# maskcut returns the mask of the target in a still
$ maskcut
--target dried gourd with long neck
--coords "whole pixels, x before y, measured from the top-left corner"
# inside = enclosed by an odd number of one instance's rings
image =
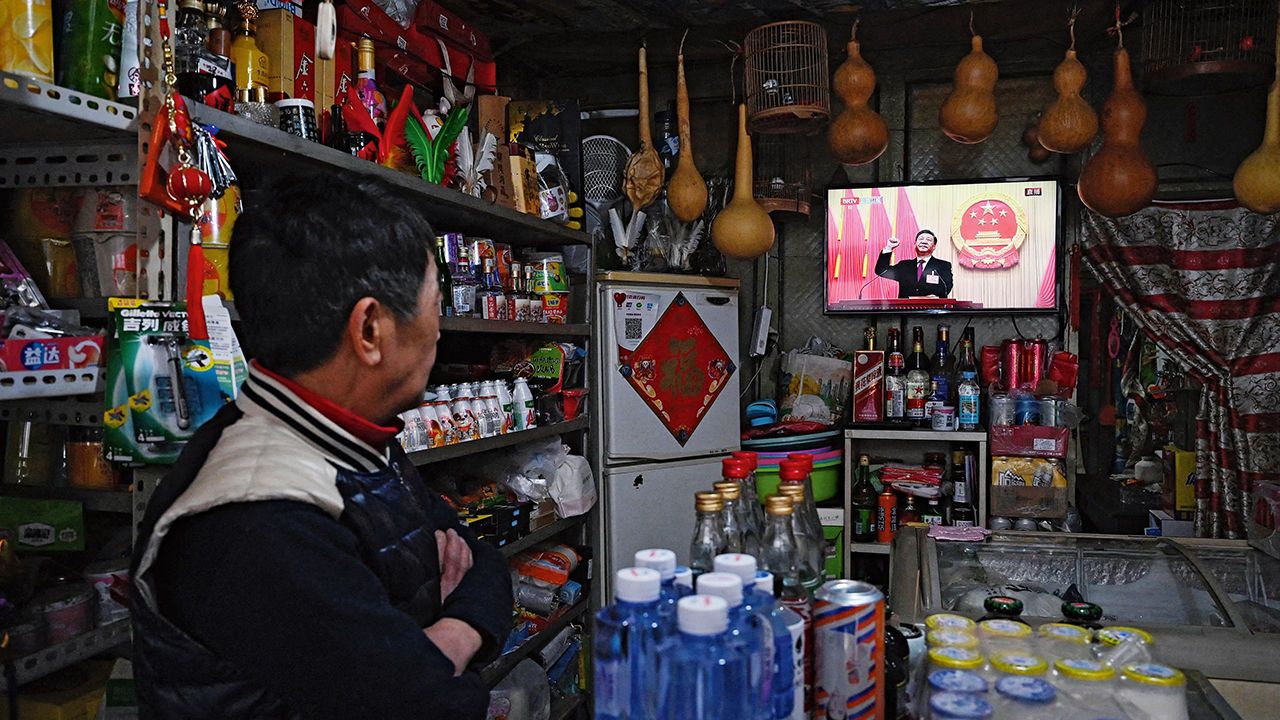
[[[1234,195],[1244,207],[1259,213],[1272,213],[1280,211],[1280,22],[1277,28],[1276,76],[1267,96],[1267,112],[1263,143],[1241,163],[1237,169],[1233,182]]]
[[[1141,147],[1140,137],[1147,113],[1145,103],[1133,84],[1129,55],[1123,46],[1122,33],[1114,58],[1114,87],[1103,108],[1102,119],[1103,142],[1099,151],[1089,159],[1082,171],[1078,184],[1078,193],[1082,202],[1093,211],[1108,217],[1117,217],[1129,215],[1149,205],[1155,194],[1158,183],[1157,171]]]
[[[874,70],[861,56],[859,43],[856,39],[858,24],[855,20],[848,48],[848,57],[835,72],[833,79],[833,89],[844,104],[844,108],[831,125],[828,132],[828,144],[834,158],[841,163],[852,165],[862,165],[872,162],[884,152],[888,144],[888,130],[883,118],[869,106],[868,102],[875,89],[876,80]]]
[[[746,105],[739,105],[739,127],[733,199],[717,216],[712,226],[712,240],[716,248],[726,256],[741,259],[751,259],[765,253],[773,246],[775,238],[775,228],[769,215],[753,196],[752,153],[746,122]]]
[[[646,48],[642,46],[639,50],[639,121],[640,147],[629,159],[624,169],[624,191],[631,203],[634,212],[638,212],[654,202],[661,190],[664,176],[664,171],[659,154],[652,145],[649,115],[649,102],[647,56]]]
[[[1088,147],[1098,132],[1098,116],[1081,94],[1087,80],[1087,71],[1077,58],[1074,48],[1075,42],[1074,30],[1075,18],[1074,13],[1069,23],[1071,44],[1063,60],[1055,70],[1053,78],[1058,97],[1044,113],[1040,122],[1038,134],[1041,146],[1051,151],[1066,154],[1076,153]]]
[[[983,51],[982,37],[973,32],[972,14],[970,18],[971,52],[963,58],[957,66],[954,75],[954,87],[939,111],[939,120],[943,132],[954,141],[964,144],[975,144],[984,141],[992,134],[999,120],[994,92],[998,77],[998,67],[993,59]]]
[[[677,165],[668,183],[668,204],[675,216],[682,222],[689,223],[698,219],[707,208],[708,192],[705,180],[696,167],[691,140],[689,96],[685,76],[682,38],[678,59],[677,84],[677,116],[680,147]]]

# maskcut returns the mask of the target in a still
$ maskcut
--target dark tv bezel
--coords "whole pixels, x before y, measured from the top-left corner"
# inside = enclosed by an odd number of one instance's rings
[[[1063,299],[1064,265],[1062,254],[1065,246],[1065,219],[1063,215],[1063,190],[1065,183],[1060,175],[1042,176],[1017,176],[960,180],[949,179],[914,182],[860,183],[827,187],[823,190],[827,221],[824,225],[823,238],[823,314],[833,316],[883,315],[1027,315],[1055,315],[1060,313]],[[1047,308],[1003,308],[917,309],[895,308],[831,309],[828,293],[830,288],[827,280],[831,260],[827,247],[826,229],[830,224],[830,192],[843,190],[878,189],[884,190],[888,188],[1009,183],[1015,182],[1053,182],[1056,191],[1055,202],[1055,295],[1054,306]]]

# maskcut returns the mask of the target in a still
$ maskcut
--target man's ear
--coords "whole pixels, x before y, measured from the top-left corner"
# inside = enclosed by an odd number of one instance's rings
[[[349,315],[344,335],[344,341],[359,363],[372,368],[381,362],[383,351],[382,345],[387,339],[386,316],[379,301],[371,297],[364,297],[357,302]]]

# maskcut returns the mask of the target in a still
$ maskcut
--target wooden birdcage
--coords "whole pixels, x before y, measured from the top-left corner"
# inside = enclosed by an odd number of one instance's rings
[[[810,164],[807,160],[805,137],[790,135],[773,135],[761,134],[754,139],[754,196],[761,206],[771,213],[793,213],[807,217],[810,212],[810,202],[812,191],[812,176]]]
[[[1153,94],[1185,96],[1213,95],[1270,83],[1273,76],[1277,1],[1273,0],[1156,0],[1142,8],[1140,61],[1146,89]]]
[[[754,133],[793,133],[811,131],[815,125],[824,123],[830,118],[830,74],[828,68],[827,38],[824,28],[812,22],[788,21],[768,24],[754,29],[747,34],[744,44],[745,65],[744,78],[749,129]]]

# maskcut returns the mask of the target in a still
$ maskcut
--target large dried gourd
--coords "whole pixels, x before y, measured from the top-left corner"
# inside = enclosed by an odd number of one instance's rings
[[[775,229],[767,212],[754,200],[752,170],[752,151],[746,123],[746,105],[739,105],[739,124],[734,193],[732,200],[717,216],[712,226],[712,239],[716,248],[726,256],[741,259],[751,259],[765,253],[774,245]]]
[[[1102,120],[1103,142],[1099,152],[1089,159],[1082,171],[1078,185],[1078,196],[1086,206],[1103,216],[1116,217],[1129,215],[1149,205],[1155,194],[1159,182],[1156,170],[1141,147],[1140,137],[1146,116],[1146,105],[1133,84],[1129,55],[1122,45],[1116,51],[1114,61],[1114,88],[1103,107]]]
[[[940,109],[939,120],[943,132],[954,141],[965,144],[975,144],[986,140],[993,132],[998,122],[998,116],[994,92],[998,78],[998,68],[994,60],[983,51],[981,35],[973,34],[971,40],[971,52],[963,58],[957,66],[954,75],[954,88]]]
[[[664,169],[659,155],[651,142],[647,61],[646,49],[642,46],[639,51],[639,117],[640,147],[629,159],[624,170],[624,190],[635,211],[639,211],[651,204],[660,193],[664,178]]]
[[[1276,77],[1268,92],[1266,122],[1262,144],[1238,166],[1233,182],[1234,194],[1242,206],[1259,213],[1274,213],[1280,210],[1280,23],[1277,29],[1277,60]]]
[[[1072,42],[1063,60],[1055,70],[1053,78],[1058,96],[1044,113],[1039,126],[1039,140],[1044,147],[1055,152],[1067,154],[1079,152],[1091,144],[1098,131],[1097,114],[1081,94],[1087,80],[1087,71],[1077,58],[1074,48],[1074,17],[1070,25]]]
[[[708,200],[708,192],[705,180],[696,167],[691,140],[689,96],[685,77],[683,48],[683,39],[678,57],[677,84],[677,118],[680,149],[676,168],[668,182],[668,205],[679,220],[686,223],[693,222],[704,213]]]
[[[869,106],[868,102],[875,89],[876,80],[874,70],[861,56],[859,43],[856,39],[857,25],[855,21],[852,38],[848,45],[848,57],[835,72],[833,79],[833,89],[844,104],[844,110],[835,118],[828,131],[828,144],[834,158],[841,163],[852,165],[862,165],[872,162],[884,152],[888,144],[888,130],[883,118]]]

